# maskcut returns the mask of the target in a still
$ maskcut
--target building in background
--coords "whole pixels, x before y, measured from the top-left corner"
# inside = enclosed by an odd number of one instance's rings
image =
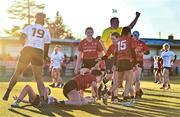
[[[175,39],[171,38],[167,39],[149,38],[141,38],[141,40],[145,42],[150,48],[150,54],[144,56],[144,75],[152,75],[151,70],[153,63],[153,56],[162,54],[161,53],[162,45],[165,43],[169,43],[171,47],[171,50],[175,52],[177,56],[177,60],[174,65],[173,68],[176,72],[180,73],[180,40]],[[14,68],[16,64],[16,62],[20,54],[20,51],[22,48],[23,47],[18,40],[18,38],[12,37],[1,37],[0,40],[0,68],[4,67],[5,66],[7,68]],[[67,57],[68,58],[72,57],[76,55],[77,55],[77,50],[80,40],[70,39],[52,39],[52,42],[50,47],[49,54],[52,52],[55,45],[60,45],[62,46],[62,50]]]

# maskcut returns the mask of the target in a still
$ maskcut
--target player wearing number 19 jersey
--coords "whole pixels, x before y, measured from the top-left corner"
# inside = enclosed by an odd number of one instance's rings
[[[24,29],[20,38],[20,41],[23,42],[24,46],[24,48],[22,49],[20,57],[17,64],[15,72],[11,78],[8,88],[3,98],[3,100],[8,100],[9,95],[12,89],[15,85],[19,77],[29,64],[31,63],[32,69],[35,76],[35,78],[37,82],[38,90],[40,94],[41,98],[41,102],[43,102],[43,100],[47,98],[45,92],[45,87],[43,82],[42,73],[43,59],[43,55],[44,53],[44,58],[46,58],[48,54],[47,54],[48,52],[49,44],[51,40],[50,34],[47,29],[46,30],[43,26],[44,24],[44,20],[46,16],[44,13],[37,13],[35,17],[35,23],[34,25],[30,25],[24,28]]]

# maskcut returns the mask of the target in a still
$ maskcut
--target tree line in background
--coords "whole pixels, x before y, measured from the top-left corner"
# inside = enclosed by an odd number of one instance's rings
[[[12,6],[9,7],[7,11],[9,15],[9,19],[10,18],[16,21],[21,24],[24,24],[22,25],[15,25],[11,28],[13,29],[4,29],[5,33],[12,36],[20,36],[21,33],[20,32],[24,27],[34,22],[34,15],[38,12],[40,11],[41,12],[44,10],[45,6],[45,4],[38,4],[34,1],[36,0],[14,0],[11,2],[13,2]],[[70,30],[71,29],[68,29],[66,25],[63,24],[63,20],[61,14],[60,16],[59,12],[56,12],[54,21],[50,21],[50,18],[47,17],[46,20],[46,26],[49,30],[51,34],[52,38],[63,38],[74,39],[74,38]]]

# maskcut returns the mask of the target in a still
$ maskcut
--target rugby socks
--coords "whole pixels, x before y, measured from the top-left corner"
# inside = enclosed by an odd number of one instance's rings
[[[61,105],[65,105],[65,101],[63,100],[61,101],[59,101],[60,106]]]
[[[110,90],[109,92],[108,90],[107,95],[110,96],[111,94]]]
[[[19,104],[21,101],[20,99],[17,99],[16,102],[17,103]]]
[[[4,94],[3,100],[8,100],[10,92],[11,92],[11,89],[8,88],[6,91],[5,96]]]
[[[123,99],[123,101],[127,101],[129,97],[128,96],[124,96]]]
[[[103,77],[103,83],[106,84],[109,80],[106,79],[106,77]]]

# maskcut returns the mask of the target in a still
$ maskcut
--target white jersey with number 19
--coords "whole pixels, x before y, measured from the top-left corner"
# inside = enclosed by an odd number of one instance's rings
[[[43,25],[37,24],[32,24],[34,25],[30,25],[26,26],[22,32],[22,33],[26,34],[27,38],[26,39],[24,47],[25,45],[25,47],[29,46],[35,48],[41,49],[44,50],[44,44],[46,43],[50,43],[51,41],[51,37],[49,31],[42,26]]]

